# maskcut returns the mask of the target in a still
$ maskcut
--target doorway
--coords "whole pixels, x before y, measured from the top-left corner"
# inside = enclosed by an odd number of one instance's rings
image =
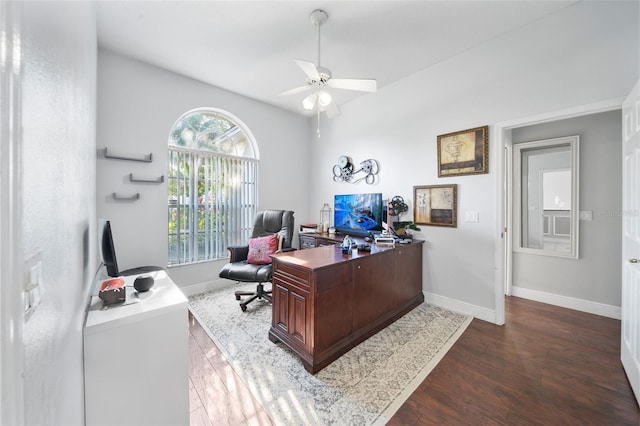
[[[514,264],[514,238],[513,227],[515,221],[512,196],[514,185],[513,172],[513,158],[511,154],[514,144],[514,138],[522,129],[537,125],[543,125],[553,126],[564,120],[589,116],[596,114],[621,110],[622,98],[531,117],[527,117],[496,125],[495,133],[497,149],[505,154],[497,155],[498,168],[497,187],[499,208],[498,226],[501,231],[496,235],[496,258],[499,263],[494,287],[496,324],[505,324],[505,313],[504,309],[505,295],[514,295],[557,305],[599,314],[615,318],[619,315],[619,302],[603,303],[593,303],[585,302],[578,297],[561,296],[549,298],[549,291],[528,291],[523,294],[513,294],[513,278],[519,267],[518,263]],[[579,271],[581,265],[577,261],[572,267],[572,271]],[[534,266],[534,277],[539,273],[539,269]],[[615,210],[610,215],[615,217]],[[589,296],[583,296],[589,301]],[[583,289],[578,289],[579,294]],[[615,188],[616,192],[621,188]]]

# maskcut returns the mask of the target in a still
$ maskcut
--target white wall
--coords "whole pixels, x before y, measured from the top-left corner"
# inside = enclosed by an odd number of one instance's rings
[[[310,161],[309,120],[301,116],[105,50],[100,48],[98,56],[97,143],[98,148],[97,173],[97,214],[112,221],[119,268],[123,269],[144,265],[167,266],[167,185],[132,184],[127,181],[130,172],[149,177],[166,176],[166,154],[169,131],[179,116],[192,109],[202,107],[213,107],[225,110],[244,122],[254,135],[260,151],[259,178],[259,209],[277,209],[294,210],[297,225],[307,214],[310,189],[308,165]],[[191,286],[218,280],[218,271],[228,260],[223,260],[180,267],[172,267],[168,272],[179,287]],[[105,146],[114,153],[138,156],[153,153],[153,163],[142,163],[104,159],[101,152]],[[115,202],[111,196],[114,191],[125,195],[140,192],[140,200],[133,202]]]
[[[38,249],[42,249],[44,289],[43,300],[24,327],[25,353],[25,418],[28,425],[84,425],[83,347],[82,330],[90,283],[97,267],[95,208],[95,127],[96,33],[93,4],[70,2],[66,3],[24,2],[23,7],[23,137],[23,245],[25,253]]]
[[[423,288],[428,299],[493,321],[495,313],[494,290],[498,277],[495,241],[499,234],[497,196],[497,146],[490,126],[490,150],[489,175],[438,178],[436,164],[436,135],[485,125],[625,96],[640,75],[638,12],[638,2],[580,2],[518,30],[496,38],[462,54],[380,89],[375,95],[365,95],[342,107],[342,115],[324,124],[321,143],[313,145],[310,186],[315,189],[310,200],[310,208],[319,207],[336,193],[377,190],[388,196],[400,195],[413,204],[413,186],[458,183],[458,225],[456,229],[424,226],[418,236],[427,241],[424,257]],[[380,182],[374,187],[332,182],[330,170],[342,154],[350,156],[357,162],[368,157],[380,161]],[[479,211],[479,223],[464,223],[465,211]]]
[[[514,252],[513,263],[513,285],[520,288],[618,307],[621,307],[621,241],[622,223],[621,110],[602,113],[513,129],[512,141],[516,143],[567,136],[580,135],[580,179],[579,210],[593,212],[593,221],[579,221],[579,259],[568,259]]]

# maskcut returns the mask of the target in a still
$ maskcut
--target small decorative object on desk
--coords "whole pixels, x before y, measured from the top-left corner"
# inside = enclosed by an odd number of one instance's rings
[[[125,302],[126,298],[126,293],[125,282],[123,278],[113,278],[105,281],[101,284],[99,293],[99,297],[103,302],[104,305],[109,305],[117,303],[121,303]]]
[[[332,210],[328,203],[324,203],[324,204],[320,212],[320,223],[322,232],[326,233],[331,226],[331,212]]]
[[[345,254],[349,254],[351,251],[352,244],[354,243],[352,239],[349,235],[345,235],[341,246],[342,248],[342,253]]]
[[[420,231],[421,229],[412,221],[394,221],[392,231],[395,236],[401,240],[412,239],[412,235],[406,230],[413,230]],[[409,207],[401,196],[395,196],[389,201],[388,208],[388,216],[396,216],[399,220],[399,216],[407,212]]]
[[[154,280],[153,276],[149,275],[142,275],[137,277],[134,281],[134,288],[139,292],[144,292],[149,291],[154,284]]]
[[[398,238],[402,240],[407,239],[412,239],[412,235],[407,230],[413,230],[420,231],[421,229],[417,226],[416,226],[414,222],[410,221],[402,221],[394,223],[394,232]]]

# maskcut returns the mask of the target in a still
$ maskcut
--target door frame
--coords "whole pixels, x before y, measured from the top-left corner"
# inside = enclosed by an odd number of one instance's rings
[[[512,289],[512,260],[513,252],[511,231],[513,224],[512,205],[513,191],[512,160],[511,156],[497,155],[497,177],[496,182],[497,204],[497,230],[495,241],[495,257],[497,264],[494,285],[495,315],[495,323],[502,326],[505,322],[505,295],[511,295]],[[573,118],[581,116],[621,109],[624,97],[597,102],[511,120],[496,124],[493,133],[497,152],[503,152],[512,148],[511,133],[513,129],[538,124]]]
[[[0,106],[0,197],[3,201],[0,207],[0,350],[0,392],[2,396],[0,404],[0,424],[24,424],[25,415],[24,386],[24,348],[23,331],[24,323],[23,290],[22,209],[21,197],[22,191],[22,175],[21,156],[22,126],[21,115],[22,59],[21,4],[17,2],[0,2],[0,23],[5,37],[0,38],[0,49],[5,53],[0,60]]]

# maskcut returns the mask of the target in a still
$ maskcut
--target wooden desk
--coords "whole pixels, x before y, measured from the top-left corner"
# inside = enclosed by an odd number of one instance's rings
[[[268,335],[272,342],[282,341],[301,357],[305,369],[314,374],[358,344],[387,326],[423,302],[422,283],[422,241],[415,241],[409,244],[392,247],[380,247],[372,244],[370,253],[361,251],[356,255],[343,255],[340,247],[332,245],[273,255],[273,266],[272,325]]]

